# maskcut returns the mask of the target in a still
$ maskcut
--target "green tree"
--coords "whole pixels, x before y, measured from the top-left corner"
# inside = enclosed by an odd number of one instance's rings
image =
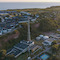
[[[0,17],[0,21],[1,23],[1,19]]]
[[[56,53],[59,49],[59,44],[56,44],[52,45],[52,53]]]
[[[4,60],[6,55],[6,50],[1,50],[0,53],[0,60]]]
[[[0,60],[15,60],[14,55],[6,55],[6,50],[0,50]]]
[[[56,40],[54,40],[51,45],[57,44]]]
[[[57,21],[46,18],[41,20],[40,21],[40,30],[43,31],[49,31],[56,30],[58,26],[57,23]]]
[[[16,60],[14,57],[14,55],[7,55],[5,59],[8,60]]]
[[[47,60],[60,60],[55,56],[57,55],[54,55],[52,56]]]

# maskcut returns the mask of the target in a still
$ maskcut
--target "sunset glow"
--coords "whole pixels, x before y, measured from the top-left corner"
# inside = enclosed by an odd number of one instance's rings
[[[0,0],[0,2],[60,2],[60,0]]]

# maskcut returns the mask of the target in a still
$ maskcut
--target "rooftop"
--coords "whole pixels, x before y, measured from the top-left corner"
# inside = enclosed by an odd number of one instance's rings
[[[32,43],[34,41],[27,41],[23,40],[19,42],[22,43],[23,43],[28,45]]]
[[[28,48],[26,47],[30,46],[22,43],[19,43],[14,46],[21,48],[22,49]]]
[[[12,54],[16,56],[18,54],[21,52],[22,52],[22,51],[15,48],[13,48],[11,53],[10,52],[10,56]]]

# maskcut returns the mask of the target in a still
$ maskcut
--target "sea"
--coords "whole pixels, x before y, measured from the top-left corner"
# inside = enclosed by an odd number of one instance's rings
[[[34,8],[43,8],[43,9],[48,7],[55,6],[60,6],[60,2],[0,2],[0,10],[13,9],[21,9]]]

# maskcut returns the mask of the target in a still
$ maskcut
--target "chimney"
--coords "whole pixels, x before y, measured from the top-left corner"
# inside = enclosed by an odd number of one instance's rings
[[[27,40],[30,41],[31,41],[30,30],[30,17],[28,17],[28,36]]]

